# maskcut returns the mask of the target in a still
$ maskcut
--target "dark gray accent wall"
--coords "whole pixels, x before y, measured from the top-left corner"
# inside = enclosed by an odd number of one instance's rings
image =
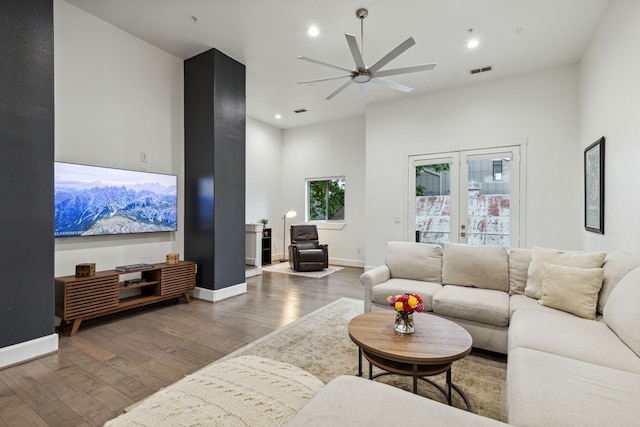
[[[53,199],[54,121],[53,41],[53,0],[2,0],[0,6],[0,234],[0,348],[54,334],[54,266]]]
[[[197,286],[217,290],[245,282],[245,239],[244,234],[245,212],[245,135],[246,131],[245,66],[216,50],[212,49],[184,61],[185,155],[185,259],[198,262]]]

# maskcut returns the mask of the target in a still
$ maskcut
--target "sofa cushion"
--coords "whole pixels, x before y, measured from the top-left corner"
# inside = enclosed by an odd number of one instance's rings
[[[614,251],[607,254],[603,267],[604,271],[603,285],[598,298],[597,310],[599,313],[603,313],[604,307],[611,292],[620,280],[630,271],[640,266],[640,257],[635,256],[623,251]]]
[[[412,293],[420,295],[423,300],[423,311],[432,311],[432,301],[434,294],[442,288],[442,284],[414,280],[393,278],[385,282],[377,285],[372,288],[372,301],[377,304],[388,306],[387,297],[391,295],[396,295],[406,293]]]
[[[437,402],[392,386],[353,376],[344,375],[331,380],[287,425],[304,427],[315,426],[384,426],[404,424],[427,424],[431,426],[506,426],[501,422]]]
[[[464,328],[472,337],[474,348],[481,349],[503,354],[507,354],[508,342],[508,326],[500,326],[488,324],[483,322],[465,319],[458,317],[454,317],[433,313],[438,316],[444,318],[453,322]]]
[[[509,288],[508,253],[504,247],[479,246],[451,243],[445,243],[443,253],[443,260],[442,283],[446,285],[456,285],[498,290],[508,292]]]
[[[621,340],[640,357],[640,327],[637,325],[640,318],[640,268],[636,268],[623,277],[612,291],[604,308],[603,319],[607,324],[618,336]]]
[[[453,285],[446,285],[434,295],[432,305],[433,311],[437,314],[450,317],[476,321],[498,326],[507,326],[509,323],[509,296],[506,292],[490,289],[485,289],[465,287]]]
[[[539,304],[565,311],[587,319],[595,319],[597,299],[602,285],[603,273],[603,268],[582,269],[555,265],[546,263],[544,267],[542,282],[542,292]]]
[[[532,259],[529,267],[528,274],[527,284],[525,288],[525,295],[533,298],[540,299],[542,288],[542,279],[545,263],[578,268],[601,268],[605,258],[605,253],[582,253],[570,252],[553,249],[534,247],[532,251]]]
[[[524,348],[516,348],[509,353],[507,373],[507,414],[509,423],[519,426],[579,426],[583,427],[622,426],[636,426],[640,417],[640,375],[609,368],[552,354]]]
[[[527,281],[528,270],[531,260],[532,249],[522,249],[514,248],[509,251],[509,291],[511,295],[520,294],[524,294]]]
[[[387,243],[385,259],[385,263],[388,267],[392,278],[400,278],[425,281],[428,282],[441,283],[442,279],[442,250],[439,245],[431,244],[425,244],[413,242],[405,242],[393,241]]]
[[[640,360],[632,350],[627,347],[605,323],[593,320],[589,320],[570,315],[534,310],[520,309],[513,314],[509,328],[508,337],[508,347],[509,355],[514,348],[523,347],[556,354],[578,360],[640,374]]]
[[[520,309],[535,310],[539,311],[559,314],[567,316],[574,316],[567,312],[544,306],[539,304],[539,300],[522,295],[512,295],[509,300],[510,318],[512,318],[514,313],[515,312]]]

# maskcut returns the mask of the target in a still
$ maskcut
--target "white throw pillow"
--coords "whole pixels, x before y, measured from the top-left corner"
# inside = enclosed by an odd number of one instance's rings
[[[541,296],[539,304],[574,314],[587,319],[594,320],[595,316],[598,294],[602,286],[603,276],[603,268],[597,268],[585,269],[561,266],[545,263],[543,272]]]
[[[640,313],[640,267],[631,271],[622,278],[611,292],[604,308],[603,318],[606,323],[618,336],[621,340],[640,357],[640,329],[639,325]]]
[[[532,298],[538,299],[541,297],[542,285],[542,279],[545,263],[576,268],[602,268],[606,254],[604,252],[598,253],[583,253],[569,252],[552,249],[547,249],[538,247],[534,247],[532,251],[532,258],[528,271],[527,284],[525,288],[525,295]]]
[[[509,293],[512,295],[520,294],[520,295],[524,294],[526,286],[529,266],[531,262],[532,249],[526,249],[514,248],[509,251]]]

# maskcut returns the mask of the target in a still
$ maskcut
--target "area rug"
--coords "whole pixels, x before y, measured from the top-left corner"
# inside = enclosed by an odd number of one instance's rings
[[[223,358],[224,359],[247,354],[257,355],[287,362],[302,368],[316,376],[325,383],[340,375],[356,375],[358,365],[358,348],[349,338],[347,328],[348,322],[357,315],[363,312],[363,302],[355,299],[341,298],[276,331],[241,348]],[[505,398],[506,378],[506,362],[502,356],[473,351],[470,355],[453,363],[452,374],[453,382],[463,390],[469,399],[475,413],[502,421],[506,421],[506,402]],[[377,378],[375,381],[382,382],[410,391],[412,387],[412,378],[393,375]],[[418,394],[445,403],[445,398],[431,385],[421,381],[418,384]],[[460,408],[465,408],[463,400],[454,392],[453,405]],[[445,384],[445,373],[430,378],[442,386]],[[364,361],[363,366],[366,376],[368,371],[368,363]]]
[[[279,262],[281,263],[274,264],[267,267],[263,267],[262,270],[268,272],[282,273],[294,275],[301,276],[316,278],[320,278],[342,269],[342,267],[329,266],[329,267],[319,271],[305,272],[299,272],[294,270],[290,268],[288,262]]]

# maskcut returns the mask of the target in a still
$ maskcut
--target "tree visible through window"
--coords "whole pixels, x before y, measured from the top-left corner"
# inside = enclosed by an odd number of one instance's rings
[[[345,178],[335,178],[331,179],[319,180],[307,180],[308,208],[308,217],[310,221],[327,220],[344,220],[345,216],[344,202],[345,198]]]

